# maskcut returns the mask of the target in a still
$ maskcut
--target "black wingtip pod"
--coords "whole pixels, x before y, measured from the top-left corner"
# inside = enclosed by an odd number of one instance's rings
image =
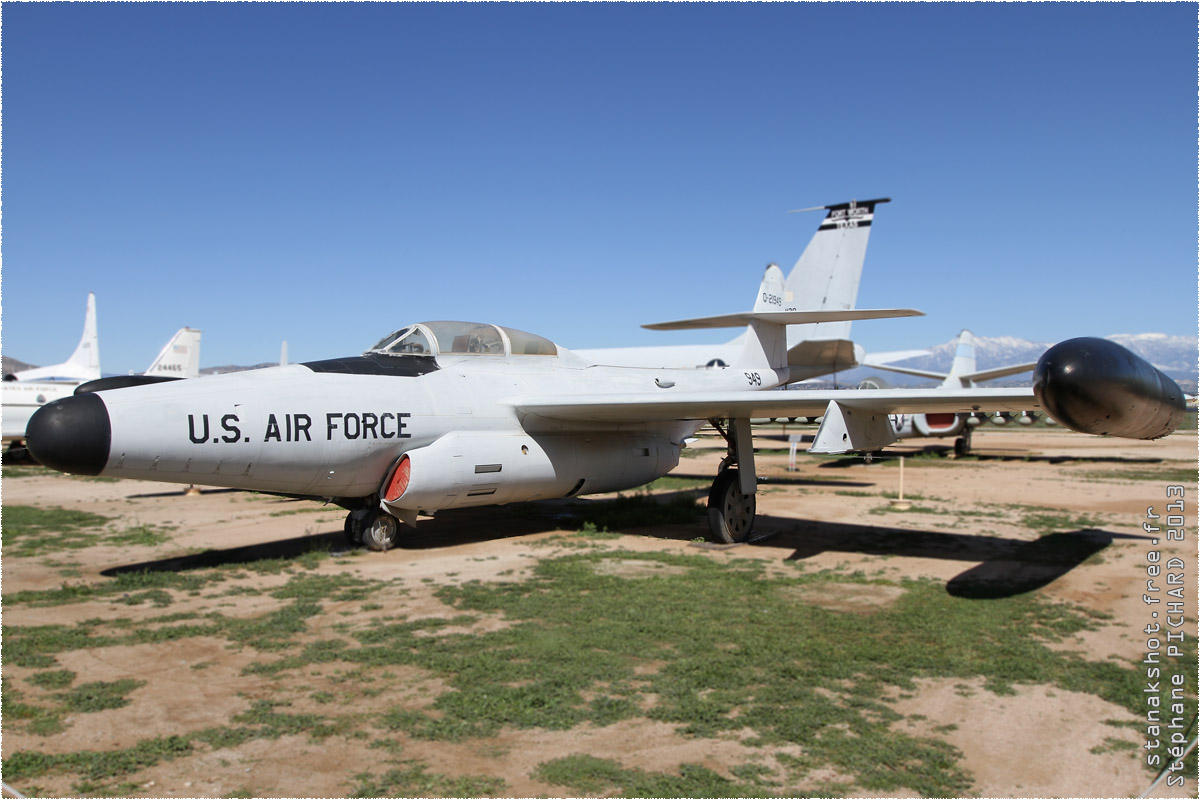
[[[107,408],[100,395],[89,393],[57,399],[37,410],[30,419],[26,428],[26,446],[35,460],[47,467],[67,473],[94,476],[100,474],[107,464],[111,441],[111,424]]]
[[[1041,405],[1053,418],[1071,429],[1085,433],[1141,439],[1157,439],[1172,433],[1182,421],[1185,411],[1183,392],[1175,382],[1147,362],[1124,347],[1104,339],[1086,337],[1068,340],[1051,347],[1040,358],[1033,375],[1033,391]]]

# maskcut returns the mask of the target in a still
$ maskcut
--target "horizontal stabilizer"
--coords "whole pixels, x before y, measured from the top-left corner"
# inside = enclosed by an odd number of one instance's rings
[[[913,349],[915,350],[887,351],[867,354],[861,359],[864,365],[888,365],[897,361],[933,355],[929,350]]]
[[[953,375],[965,385],[1006,377],[1032,371],[1036,366],[1036,361],[1024,364],[1014,365],[992,369]],[[883,363],[865,362],[860,365],[867,368],[884,370],[896,373],[939,380],[945,379],[948,374],[931,371],[895,366]]]
[[[765,322],[783,325],[792,325],[813,323],[924,316],[923,312],[913,309],[836,309],[832,310],[800,311],[746,312],[643,325],[648,330],[682,330],[739,327],[748,325],[753,321]]]
[[[896,373],[939,380],[941,380],[947,377],[946,373],[937,372],[912,368],[900,367],[894,366],[887,364],[872,362],[864,362],[861,366],[865,368],[878,369],[884,370]]]
[[[957,376],[966,381],[980,382],[1019,374],[1033,370],[1037,365],[1037,361],[1024,364],[1014,365],[987,370],[978,371],[971,373]]]

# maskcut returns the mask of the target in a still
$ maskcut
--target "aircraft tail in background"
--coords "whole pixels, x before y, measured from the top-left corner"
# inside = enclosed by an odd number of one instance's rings
[[[84,327],[80,341],[72,355],[65,362],[50,366],[27,369],[14,373],[12,377],[19,381],[44,381],[54,379],[68,381],[84,381],[96,379],[101,376],[96,315],[95,293],[88,293]]]
[[[890,197],[862,201],[853,201],[798,211],[826,210],[826,217],[787,277],[785,285],[785,309],[806,310],[847,310],[855,307],[868,242],[877,205],[890,202]],[[857,361],[854,346],[850,339],[850,320],[792,326],[788,331],[789,361],[796,380],[855,367]]]
[[[199,359],[201,336],[201,330],[184,327],[179,330],[163,348],[144,374],[148,376],[163,376],[181,378],[193,378],[199,376]]]
[[[975,340],[970,330],[963,329],[958,336],[955,356],[949,373],[895,366],[890,364],[877,362],[865,363],[861,366],[914,376],[941,380],[943,388],[955,389],[972,388],[981,382],[1019,374],[1033,370],[1037,362],[1016,364],[985,370],[977,370]]]

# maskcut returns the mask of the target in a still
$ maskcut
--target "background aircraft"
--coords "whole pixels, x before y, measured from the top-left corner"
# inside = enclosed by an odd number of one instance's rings
[[[801,211],[826,210],[826,216],[781,286],[763,284],[756,294],[752,311],[848,311],[854,309],[876,206],[890,201],[890,197],[830,205]],[[794,382],[855,367],[865,354],[849,339],[851,321],[868,317],[843,316],[836,321],[806,323],[789,327],[787,335],[788,362]],[[731,364],[746,343],[744,334],[722,344],[684,345],[575,350],[576,354],[596,364],[650,367],[719,367]],[[923,350],[875,354],[871,359],[876,363],[884,363],[923,354]]]
[[[955,356],[949,374],[879,363],[864,363],[863,366],[891,371],[902,374],[941,380],[942,389],[961,389],[974,387],[981,382],[1019,374],[1036,368],[1036,362],[1013,365],[980,371],[976,367],[974,336],[966,328],[959,334]],[[919,413],[891,415],[891,423],[898,439],[918,437],[956,437],[954,448],[957,455],[969,453],[972,429],[982,421],[982,417],[972,414]],[[881,379],[873,377],[862,380],[859,387],[864,389],[886,389],[888,385]],[[1034,420],[1023,411],[1016,419],[1022,424],[1029,424]],[[998,424],[1006,423],[1008,416],[998,414],[988,418]]]
[[[9,449],[20,448],[29,418],[38,408],[55,399],[69,396],[80,383],[101,377],[95,298],[94,293],[88,293],[86,302],[85,321],[80,341],[71,356],[65,361],[59,364],[22,370],[6,375],[0,389],[1,430],[4,443],[9,443]]]
[[[1117,344],[1097,339],[1070,339],[1043,354],[1031,389],[845,390],[769,391],[791,380],[785,325],[837,320],[836,312],[766,311],[670,323],[668,327],[748,325],[748,335],[729,369],[649,369],[595,365],[541,337],[496,325],[461,322],[428,322],[402,327],[359,356],[201,378],[89,392],[55,401],[38,411],[28,425],[29,450],[45,466],[72,473],[221,486],[327,499],[347,509],[346,535],[374,550],[395,544],[401,521],[414,526],[419,515],[452,508],[574,496],[633,488],[674,469],[687,439],[708,420],[727,440],[727,452],[709,494],[709,529],[718,541],[744,541],[754,528],[756,482],[750,421],[754,417],[824,416],[812,448],[816,453],[873,450],[895,441],[888,414],[1045,409],[1074,430],[1135,438],[1159,438],[1176,429],[1184,412],[1182,392],[1168,377]]]
[[[201,337],[202,332],[198,329],[185,327],[178,330],[163,348],[144,373],[119,376],[110,376],[82,384],[75,389],[74,394],[160,382],[200,377],[199,360]]]
[[[37,409],[56,399],[67,397],[90,386],[117,386],[135,377],[142,381],[141,376],[120,376],[101,378],[94,294],[89,292],[83,335],[71,358],[61,364],[19,371],[7,376],[0,388],[3,440],[8,446],[5,455],[19,459],[25,455],[23,444],[29,419]],[[185,327],[176,332],[151,363],[144,375],[159,379],[199,376],[199,354],[201,331]],[[60,379],[50,380],[47,376],[55,376]]]

